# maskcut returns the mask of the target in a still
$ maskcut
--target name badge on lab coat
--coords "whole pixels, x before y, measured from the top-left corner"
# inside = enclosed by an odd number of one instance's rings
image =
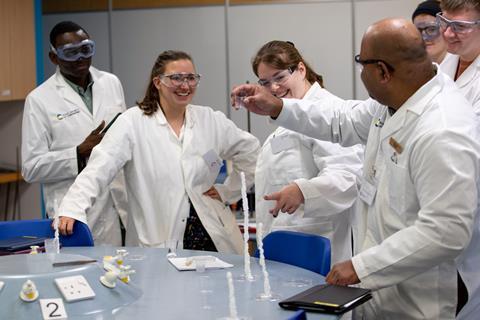
[[[222,158],[221,160],[213,149],[212,149],[203,155],[203,158],[206,162],[211,172],[219,171],[219,170],[222,165]]]
[[[372,205],[375,197],[376,193],[377,190],[375,185],[373,185],[364,178],[366,177],[362,177],[361,182],[361,186],[359,195],[360,199],[370,206]]]
[[[273,137],[270,143],[273,155],[274,154],[276,154],[282,151],[290,149],[294,147],[295,145],[294,139],[287,135],[281,135],[279,136]]]

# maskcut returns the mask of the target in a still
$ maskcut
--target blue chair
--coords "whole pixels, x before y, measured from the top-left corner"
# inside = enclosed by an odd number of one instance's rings
[[[27,220],[5,221],[0,222],[0,240],[21,236],[31,236],[53,238],[54,236],[54,231],[51,226],[53,220],[47,219],[37,219],[35,220]],[[60,242],[63,247],[86,246],[94,246],[93,238],[89,228],[86,224],[76,221],[73,230],[73,234],[69,236],[64,236],[60,235]]]
[[[318,235],[287,231],[275,231],[268,234],[263,240],[263,245],[266,259],[285,263],[303,268],[320,274],[326,276],[330,270],[331,258],[331,248],[329,239]],[[257,249],[254,256],[259,258],[259,250]]]
[[[307,320],[307,318],[305,310],[298,310],[290,317],[286,320]]]

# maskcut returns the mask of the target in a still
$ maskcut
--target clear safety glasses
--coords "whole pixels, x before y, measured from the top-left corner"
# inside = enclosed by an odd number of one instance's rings
[[[437,22],[432,22],[428,23],[416,23],[415,25],[420,32],[424,41],[431,41],[439,37],[440,35],[440,28]]]
[[[82,58],[88,58],[92,57],[95,53],[95,45],[94,40],[86,39],[82,41],[77,43],[70,43],[57,48],[55,49],[52,45],[51,48],[52,52],[56,54],[59,59],[66,61],[76,61]]]
[[[471,32],[480,25],[480,20],[474,21],[466,21],[454,20],[450,20],[444,17],[441,13],[437,13],[436,18],[441,31],[443,32],[449,27],[454,33],[463,35]]]
[[[189,87],[197,87],[199,83],[201,76],[200,74],[186,73],[174,73],[172,74],[163,74],[158,77],[163,84],[168,87],[178,87],[184,84],[185,83],[187,83]]]
[[[296,70],[296,66],[293,66],[280,72],[276,75],[274,76],[270,79],[259,79],[258,82],[259,85],[269,88],[270,87],[274,84],[281,85],[285,83],[289,78],[292,73]]]

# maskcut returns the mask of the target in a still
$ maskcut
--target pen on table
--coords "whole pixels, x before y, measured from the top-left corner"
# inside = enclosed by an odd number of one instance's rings
[[[52,266],[55,267],[69,266],[86,264],[91,263],[97,262],[97,260],[95,259],[90,259],[88,260],[69,261],[61,262],[56,262],[52,263]]]

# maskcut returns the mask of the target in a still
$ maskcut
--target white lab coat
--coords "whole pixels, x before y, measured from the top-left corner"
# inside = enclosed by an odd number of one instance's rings
[[[93,114],[88,110],[80,96],[66,82],[59,70],[46,81],[27,96],[24,109],[22,129],[22,175],[27,182],[41,182],[43,186],[47,214],[52,217],[54,213],[54,200],[56,199],[59,205],[67,190],[73,183],[78,174],[76,147],[104,120],[108,123],[117,113],[125,110],[124,94],[121,84],[117,77],[112,74],[100,71],[91,66],[90,73],[94,82],[92,89],[93,105]],[[103,193],[99,196],[94,206],[89,210],[87,223],[92,231],[93,237],[96,244],[104,244],[121,245],[121,239],[118,214],[126,216],[126,208],[127,204],[123,173],[120,173],[112,184],[105,188]]]
[[[459,89],[473,106],[476,114],[480,116],[480,54],[465,71],[461,75],[455,82]],[[440,65],[440,69],[448,75],[454,80],[460,56],[448,53]]]
[[[123,166],[125,171],[129,201],[129,223],[127,229],[127,244],[148,247],[161,247],[169,239],[182,240],[189,211],[189,197],[199,217],[219,252],[230,253],[241,253],[243,249],[243,240],[234,216],[228,205],[202,194],[213,186],[220,169],[221,160],[232,160],[233,170],[222,185],[215,185],[224,201],[231,202],[239,200],[241,187],[240,172],[245,171],[247,184],[252,185],[256,159],[260,145],[257,139],[250,134],[237,128],[233,122],[227,119],[223,113],[214,111],[208,107],[187,105],[185,121],[180,138],[175,135],[161,110],[150,116],[145,115],[138,107],[131,108],[119,117],[115,127],[111,129],[92,153],[89,164],[79,176],[62,203],[60,210],[62,215],[84,221],[86,217],[85,213],[91,205],[92,201]]]
[[[356,240],[363,244],[362,249],[351,260],[361,282],[360,286],[375,290],[372,299],[355,312],[357,317],[363,316],[367,319],[453,319],[455,315],[457,291],[455,259],[469,243],[472,232],[472,225],[477,209],[480,148],[476,130],[477,122],[471,107],[448,76],[439,72],[435,77],[413,94],[392,117],[386,107],[371,99],[352,109],[344,108],[341,103],[310,102],[303,100],[284,100],[284,107],[276,122],[280,125],[319,138],[339,142],[344,145],[352,145],[361,142],[366,143],[362,185],[359,196],[362,200],[361,217],[366,227]]]
[[[458,315],[456,319],[477,319],[480,312],[480,217],[477,215],[475,220],[473,236],[469,246],[457,260],[458,270],[467,288],[469,296],[469,300]],[[455,82],[455,83],[470,103],[472,104],[477,117],[480,116],[480,54],[465,71],[461,75]],[[439,67],[453,79],[455,76],[459,60],[459,55],[448,54]]]
[[[289,230],[320,235],[331,239],[332,255],[332,264],[341,261],[350,259],[352,255],[351,236],[351,225],[353,218],[353,205],[357,197],[357,175],[360,179],[363,160],[363,147],[359,145],[353,147],[345,148],[338,144],[314,139],[284,128],[278,127],[266,140],[258,157],[255,175],[256,209],[256,216],[257,222],[262,222],[266,233],[276,230]],[[305,199],[305,203],[298,208],[293,214],[281,213],[275,218],[268,212],[275,206],[275,201],[264,201],[264,195],[277,191],[294,181],[299,187]],[[341,100],[321,87],[315,82],[303,98],[309,100],[314,100],[319,97]]]

